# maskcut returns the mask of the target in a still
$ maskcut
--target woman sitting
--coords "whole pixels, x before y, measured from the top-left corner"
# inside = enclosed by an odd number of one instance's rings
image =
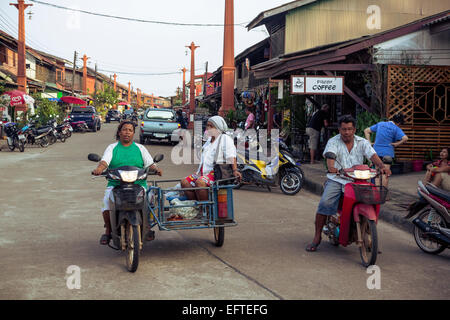
[[[201,161],[197,173],[191,175],[182,180],[181,183],[182,188],[201,188],[210,187],[215,180],[214,175],[214,162],[221,163],[220,159],[226,159],[226,164],[232,164],[233,174],[239,181],[241,177],[241,173],[237,170],[236,149],[233,139],[224,133],[228,128],[224,119],[219,116],[214,116],[209,118],[206,127],[206,133],[209,137],[202,148]],[[186,190],[184,191],[189,200],[194,200],[203,201],[208,199],[208,190],[204,189],[200,189],[198,190]],[[220,148],[218,155],[217,152],[217,148]]]
[[[437,187],[441,188],[445,190],[450,191],[450,173],[449,148],[446,147],[441,150],[440,155],[440,160],[436,161],[431,164],[427,165],[427,172],[423,182],[426,183],[430,182]]]

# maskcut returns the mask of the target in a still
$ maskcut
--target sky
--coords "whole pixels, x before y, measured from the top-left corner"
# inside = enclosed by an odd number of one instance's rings
[[[212,72],[222,65],[223,53],[223,26],[210,26],[206,27],[152,24],[97,16],[52,7],[26,0],[25,3],[34,4],[25,10],[26,43],[33,48],[73,61],[75,50],[80,58],[85,54],[89,57],[88,66],[94,69],[96,64],[99,71],[108,76],[116,72],[147,73],[169,73],[178,72],[184,67],[190,70],[190,50],[186,47],[193,42],[199,47],[195,52],[196,66],[196,74],[203,74],[208,61],[208,72]],[[44,2],[91,12],[130,18],[182,23],[224,24],[225,0],[102,0],[39,0]],[[268,34],[264,26],[248,31],[245,26],[263,11],[291,2],[291,0],[234,0],[235,24],[243,24],[244,27],[235,26],[235,56],[247,48],[267,37]],[[130,75],[118,73],[117,81],[125,85],[130,81],[135,92],[138,87],[143,93],[161,96],[174,96],[177,88],[182,86],[182,74],[160,75]],[[17,38],[18,10],[8,4],[14,1],[1,0],[0,5],[0,29]],[[77,60],[77,67],[82,67],[82,60]],[[32,12],[30,20],[28,12]],[[187,72],[186,79],[191,76]]]

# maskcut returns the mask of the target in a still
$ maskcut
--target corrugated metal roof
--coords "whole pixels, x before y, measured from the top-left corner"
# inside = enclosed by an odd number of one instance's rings
[[[287,13],[287,12],[302,6],[319,1],[320,0],[297,0],[280,6],[272,9],[267,10],[262,12],[245,27],[250,30],[263,24],[267,19],[272,18],[278,15]]]

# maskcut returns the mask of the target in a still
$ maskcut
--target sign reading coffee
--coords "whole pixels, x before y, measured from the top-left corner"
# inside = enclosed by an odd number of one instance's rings
[[[344,77],[340,76],[339,77],[319,76],[291,76],[291,94],[305,94],[338,95],[344,95]]]

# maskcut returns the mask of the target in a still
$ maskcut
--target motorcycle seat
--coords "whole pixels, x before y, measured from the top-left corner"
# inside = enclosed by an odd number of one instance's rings
[[[38,129],[37,128],[37,133],[40,134],[44,133],[48,131],[50,131],[48,130],[52,128],[49,127],[42,127]]]
[[[450,203],[450,192],[437,187],[429,183],[426,185],[426,189],[432,194],[444,200],[449,203]]]

